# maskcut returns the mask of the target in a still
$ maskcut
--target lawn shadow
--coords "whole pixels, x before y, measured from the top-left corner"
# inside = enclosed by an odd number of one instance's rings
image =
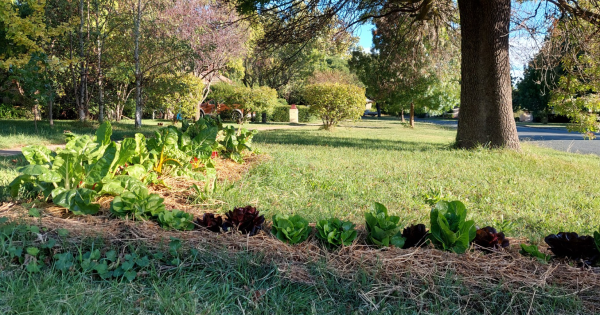
[[[8,137],[18,135],[30,136],[42,138],[53,144],[65,144],[65,134],[70,132],[81,135],[94,135],[99,125],[96,121],[92,121],[81,123],[77,121],[63,120],[58,120],[54,121],[54,127],[51,127],[47,121],[37,121],[37,132],[33,121],[25,120],[0,120],[0,137]],[[136,129],[132,123],[125,123],[111,122],[113,132],[112,136],[112,140],[118,141],[128,137],[133,137],[135,133],[141,133],[148,137],[152,135],[160,127],[153,125],[143,125],[142,128]],[[26,145],[28,143],[15,143],[15,147]]]
[[[443,150],[452,150],[452,145],[448,143],[438,143],[397,140],[362,138],[341,137],[335,136],[328,136],[326,131],[310,130],[269,130],[258,134],[253,138],[256,143],[293,145],[322,146],[337,148],[353,148],[374,150],[383,149],[393,151],[420,151]]]

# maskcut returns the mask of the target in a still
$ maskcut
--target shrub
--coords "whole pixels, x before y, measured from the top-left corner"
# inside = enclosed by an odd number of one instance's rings
[[[274,215],[272,219],[273,223],[272,228],[272,233],[280,240],[287,243],[292,244],[296,244],[305,241],[308,237],[310,232],[310,228],[307,220],[298,215],[289,216],[285,215]]]
[[[279,122],[289,122],[289,113],[290,105],[279,105],[274,108],[272,113],[268,117],[268,121]],[[310,122],[314,117],[310,110],[308,106],[300,105],[296,105],[298,110],[298,122]]]
[[[317,234],[316,234],[318,238],[326,242],[326,245],[337,247],[342,245],[347,246],[351,245],[354,240],[357,236],[357,233],[355,229],[355,225],[351,222],[347,221],[342,221],[336,218],[331,218],[326,220],[320,220],[316,225]]]
[[[323,121],[323,128],[327,130],[331,129],[344,119],[359,119],[364,112],[366,100],[364,89],[353,85],[346,85],[334,83],[321,83],[309,85],[304,89],[304,97],[311,106],[311,111]]]
[[[400,218],[397,216],[388,216],[386,207],[382,204],[376,202],[373,206],[371,213],[365,213],[366,225],[368,233],[367,241],[370,243],[379,247],[384,247],[392,245],[400,248],[404,247],[405,239],[402,235],[399,223]]]
[[[431,229],[431,233],[430,238],[434,245],[443,250],[449,250],[456,253],[463,253],[468,249],[470,242],[476,237],[476,229],[473,220],[466,221],[467,211],[463,203],[459,201],[455,201],[449,202],[440,200],[432,210],[430,215]]]

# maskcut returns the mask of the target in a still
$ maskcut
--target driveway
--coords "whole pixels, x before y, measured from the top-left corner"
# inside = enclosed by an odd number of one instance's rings
[[[537,145],[567,152],[587,154],[595,154],[600,156],[600,133],[595,140],[585,140],[581,134],[573,132],[568,132],[565,128],[559,127],[548,127],[541,125],[539,127],[521,126],[517,126],[517,130],[520,140],[528,142]],[[448,120],[422,119],[418,122],[432,123],[457,128],[457,122]]]

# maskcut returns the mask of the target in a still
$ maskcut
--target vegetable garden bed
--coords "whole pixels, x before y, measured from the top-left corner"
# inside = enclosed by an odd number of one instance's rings
[[[389,248],[378,249],[373,246],[364,245],[367,239],[367,232],[361,225],[357,229],[358,235],[351,246],[344,246],[336,250],[328,250],[317,237],[313,228],[307,241],[294,245],[289,245],[279,240],[269,232],[271,227],[270,223],[266,223],[263,229],[252,237],[233,232],[225,233],[214,233],[202,228],[191,231],[173,231],[163,229],[154,222],[111,219],[108,215],[84,216],[57,216],[50,209],[42,211],[41,218],[29,217],[27,208],[14,204],[5,204],[0,207],[0,217],[8,217],[14,220],[36,225],[48,230],[40,234],[40,238],[55,237],[60,229],[69,230],[70,243],[96,237],[102,239],[108,244],[104,250],[118,248],[124,251],[129,245],[138,243],[151,248],[161,249],[173,238],[181,239],[185,247],[209,253],[225,249],[232,254],[244,251],[259,253],[278,266],[281,276],[293,281],[310,284],[316,281],[309,271],[309,264],[324,264],[333,272],[343,278],[355,280],[366,272],[380,282],[377,290],[365,293],[366,298],[375,298],[394,294],[404,298],[418,299],[418,295],[425,287],[433,285],[441,278],[451,277],[462,283],[469,291],[465,298],[470,294],[485,294],[494,288],[501,288],[513,293],[542,296],[556,294],[556,289],[566,295],[578,296],[586,309],[593,313],[600,311],[600,267],[577,267],[577,262],[567,259],[556,259],[551,263],[542,263],[535,258],[523,256],[519,252],[521,240],[510,238],[511,246],[502,250],[488,252],[477,250],[477,244],[464,254],[457,254],[436,249],[431,245],[409,249]],[[541,248],[541,252],[548,252],[547,248]]]

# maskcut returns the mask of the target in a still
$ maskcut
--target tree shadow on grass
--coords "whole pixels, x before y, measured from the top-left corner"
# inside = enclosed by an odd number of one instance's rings
[[[308,146],[321,146],[337,148],[351,148],[375,150],[382,149],[393,151],[419,151],[448,150],[452,150],[452,144],[424,142],[397,140],[362,138],[358,138],[331,136],[327,136],[326,132],[320,131],[304,130],[300,131],[296,130],[273,130],[269,131],[261,132],[255,136],[254,141],[258,143],[273,144],[305,145]]]
[[[0,137],[5,136],[22,135],[40,137],[45,139],[52,143],[61,144],[65,143],[65,138],[64,134],[70,132],[81,135],[85,134],[94,135],[99,125],[97,122],[90,122],[82,123],[75,121],[58,120],[54,121],[54,127],[51,127],[47,121],[37,121],[38,127],[37,132],[33,121],[27,120],[0,120]],[[151,136],[160,127],[154,126],[143,126],[139,129],[135,129],[133,124],[111,122],[113,132],[112,139],[118,141],[128,137],[133,137],[135,133],[141,133],[147,136]],[[15,147],[22,145],[27,145],[27,143],[15,143]]]

